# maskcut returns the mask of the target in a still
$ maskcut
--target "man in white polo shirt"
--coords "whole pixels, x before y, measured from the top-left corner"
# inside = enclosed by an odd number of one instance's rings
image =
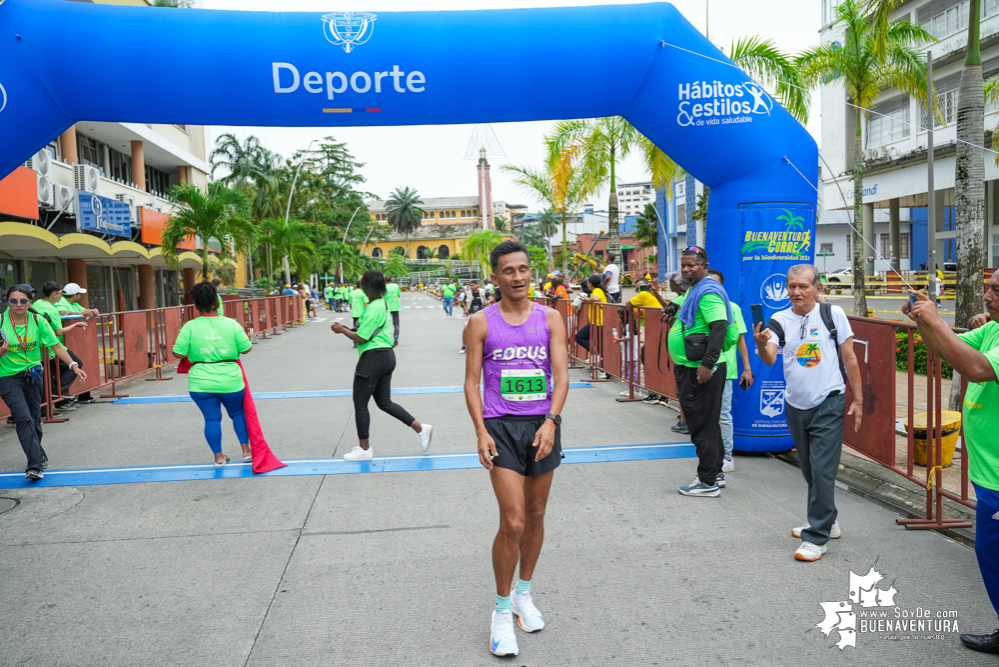
[[[607,295],[609,303],[621,303],[620,269],[615,262],[616,256],[614,253],[609,251],[606,256],[607,262],[602,275],[602,288]]]
[[[792,535],[803,540],[793,557],[799,560],[816,562],[826,553],[828,540],[840,538],[835,501],[835,481],[841,456],[845,415],[854,415],[854,429],[859,431],[863,409],[863,393],[859,368],[853,348],[853,332],[844,311],[839,307],[817,302],[820,279],[818,270],[813,265],[801,264],[790,267],[787,274],[787,287],[792,307],[774,314],[765,330],[761,322],[753,328],[759,357],[768,366],[774,365],[781,351],[785,380],[785,396],[787,421],[797,452],[802,473],[808,485],[807,524],[792,530]],[[852,405],[846,410],[844,376],[849,379],[854,398]]]

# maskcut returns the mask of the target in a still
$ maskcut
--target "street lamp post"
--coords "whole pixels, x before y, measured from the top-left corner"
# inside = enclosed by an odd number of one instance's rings
[[[355,210],[349,220],[342,237],[342,242],[345,243],[346,235],[348,232],[354,218],[361,207],[359,205]],[[342,263],[342,259],[339,264],[339,274],[340,282],[343,283]]]
[[[302,166],[305,162],[305,159],[297,166],[291,187],[286,208],[286,228],[289,222],[291,204],[298,177]],[[290,267],[287,253],[284,258],[284,267],[286,275],[286,284],[290,284]],[[313,143],[317,140],[313,139],[308,145],[305,151],[306,154],[310,150]]]

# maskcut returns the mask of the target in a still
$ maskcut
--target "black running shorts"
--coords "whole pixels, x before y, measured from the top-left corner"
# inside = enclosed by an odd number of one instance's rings
[[[556,427],[553,447],[550,453],[540,461],[534,461],[538,449],[532,446],[538,429],[542,426],[546,418],[544,415],[514,416],[508,416],[484,419],[486,430],[495,441],[498,454],[492,461],[495,466],[512,470],[525,477],[533,477],[542,475],[552,471],[559,466],[563,457],[560,435],[560,426]]]

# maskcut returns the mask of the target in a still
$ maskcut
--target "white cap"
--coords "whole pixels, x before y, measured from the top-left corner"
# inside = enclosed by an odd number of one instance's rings
[[[87,292],[86,288],[81,288],[78,284],[74,283],[69,283],[64,286],[62,290],[63,294],[68,296],[78,294],[86,294]]]

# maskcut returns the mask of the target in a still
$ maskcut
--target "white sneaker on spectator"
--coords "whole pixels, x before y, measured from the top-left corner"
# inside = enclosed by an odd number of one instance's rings
[[[830,532],[830,539],[839,539],[841,536],[841,530],[837,519],[832,525]],[[792,531],[792,535],[796,538],[801,539],[802,532],[810,527],[810,523],[805,525],[793,528]]]
[[[733,459],[726,459],[723,461],[722,472],[731,472],[735,470],[734,461]]]
[[[827,551],[826,545],[816,545],[804,540],[794,554],[794,559],[810,562],[820,560]]]

